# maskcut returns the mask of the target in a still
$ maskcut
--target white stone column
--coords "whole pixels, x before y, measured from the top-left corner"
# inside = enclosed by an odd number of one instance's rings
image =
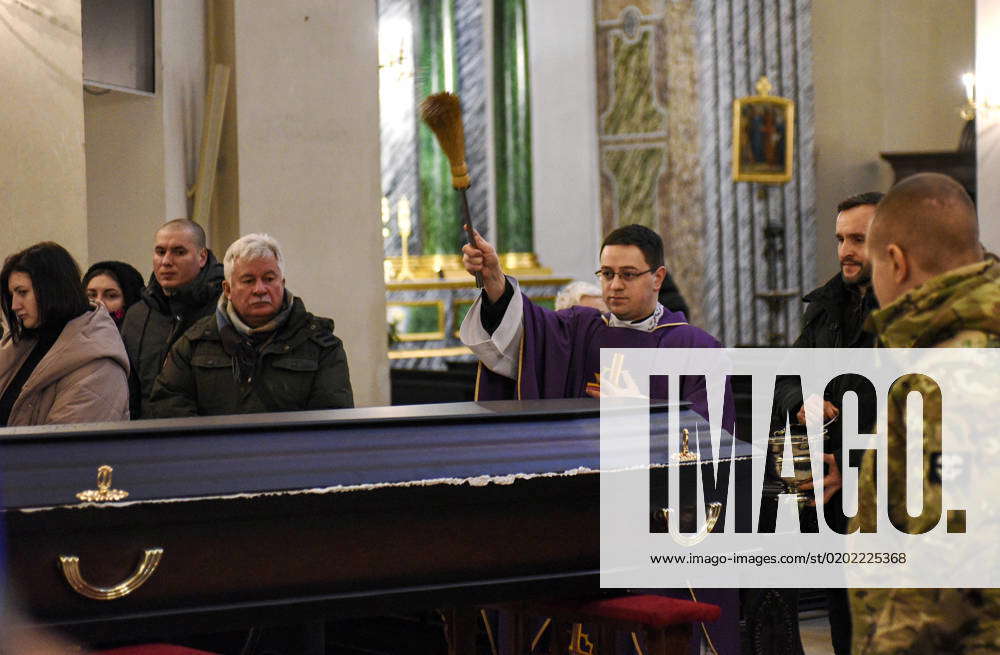
[[[288,288],[301,297],[312,313],[335,318],[336,332],[345,342],[357,406],[389,403],[388,365],[380,215],[379,114],[377,80],[377,16],[375,0],[353,0],[349,2],[318,2],[314,0],[289,0],[282,2],[239,1],[235,5],[237,118],[240,202],[240,233],[266,232],[276,237],[286,249]]]
[[[579,279],[593,281],[602,237],[601,231],[595,45],[593,3],[574,0],[528,0],[527,7],[531,97],[534,242],[539,261],[557,274],[567,274]]]

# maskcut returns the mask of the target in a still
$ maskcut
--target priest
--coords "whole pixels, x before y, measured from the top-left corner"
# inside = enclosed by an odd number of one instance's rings
[[[658,301],[658,292],[666,275],[662,241],[654,231],[640,225],[627,225],[610,232],[601,246],[599,278],[608,313],[580,305],[555,312],[537,306],[521,293],[516,279],[504,275],[495,248],[475,232],[473,245],[463,246],[463,263],[469,274],[482,273],[483,291],[466,316],[460,330],[461,339],[479,358],[476,400],[554,398],[600,396],[602,382],[606,389],[612,381],[600,379],[600,348],[721,348],[720,343],[708,333],[688,324],[684,313],[667,311]],[[682,376],[679,397],[691,403],[693,410],[708,419],[706,384],[702,376]],[[667,376],[650,378],[650,397],[667,399]],[[723,427],[732,432],[734,418],[732,396],[727,385],[723,415]]]

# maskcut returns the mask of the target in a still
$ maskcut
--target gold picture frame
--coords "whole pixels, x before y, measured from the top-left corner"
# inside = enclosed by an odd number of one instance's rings
[[[445,309],[443,301],[439,300],[429,301],[391,301],[387,303],[387,321],[392,325],[394,317],[397,330],[396,339],[400,342],[431,341],[443,340],[445,336]],[[411,331],[411,322],[417,322],[423,326],[427,324],[426,315],[422,317],[416,316],[420,310],[430,310],[434,318],[431,322],[434,329],[430,330]]]
[[[735,99],[733,103],[733,180],[737,182],[755,182],[771,184],[789,183],[793,175],[795,120],[795,103],[791,99],[770,95],[771,85],[765,76],[756,83],[757,95]]]

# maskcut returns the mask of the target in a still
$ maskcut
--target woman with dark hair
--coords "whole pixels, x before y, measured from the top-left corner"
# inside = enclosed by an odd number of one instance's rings
[[[102,261],[91,266],[84,276],[82,282],[88,297],[93,301],[97,301],[105,306],[120,330],[127,309],[140,299],[144,281],[140,273],[133,267],[125,262],[115,261]]]
[[[82,286],[78,265],[64,248],[52,242],[42,242],[8,257],[0,273],[0,305],[8,330],[0,344],[0,426],[11,426],[125,420],[129,417],[128,358],[116,326],[104,307],[91,305]]]

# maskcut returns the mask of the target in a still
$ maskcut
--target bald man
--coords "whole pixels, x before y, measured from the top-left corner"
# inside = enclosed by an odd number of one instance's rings
[[[133,396],[138,392],[142,401],[131,403],[132,418],[143,417],[156,379],[173,344],[198,320],[214,313],[223,277],[223,267],[207,247],[205,232],[200,225],[187,219],[175,219],[164,224],[155,233],[152,258],[153,272],[139,302],[129,308],[122,326],[122,336],[131,361],[138,377],[139,389],[132,388]]]
[[[947,176],[927,173],[909,177],[894,186],[878,205],[868,231],[867,245],[874,290],[882,309],[873,312],[870,320],[884,346],[903,348],[955,347],[979,348],[1000,346],[1000,263],[984,260],[975,208],[962,186]],[[1000,589],[866,589],[851,591],[854,653],[869,655],[913,653],[982,653],[1000,651]],[[902,510],[892,520],[911,534],[921,534],[932,527],[925,519],[907,516],[905,500],[895,505]],[[875,458],[867,455],[861,466],[860,486],[875,486]],[[894,386],[889,405],[899,407],[911,391],[919,391],[918,383]],[[940,477],[929,476],[923,480],[924,499],[941,499]],[[888,428],[889,451],[906,439],[906,426],[896,422]],[[906,465],[896,457],[887,462],[891,476]],[[924,458],[940,457],[925,442]],[[932,427],[925,425],[924,434],[932,434]]]

